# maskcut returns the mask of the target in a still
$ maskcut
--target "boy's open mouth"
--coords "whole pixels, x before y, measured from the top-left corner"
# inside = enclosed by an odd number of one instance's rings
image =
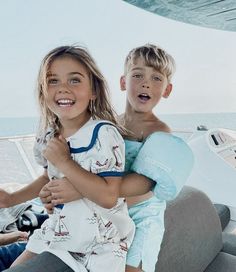
[[[148,94],[144,93],[142,93],[137,96],[143,101],[147,101],[151,98]]]
[[[58,99],[56,102],[58,105],[63,107],[64,106],[71,106],[75,104],[75,100],[67,99]]]

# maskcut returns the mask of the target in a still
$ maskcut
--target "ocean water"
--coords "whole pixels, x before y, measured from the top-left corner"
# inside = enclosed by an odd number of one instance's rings
[[[234,113],[208,113],[186,114],[165,114],[159,115],[160,119],[167,123],[173,130],[188,130],[193,131],[197,130],[197,127],[202,125],[207,127],[208,129],[213,128],[226,128],[236,130],[236,112]],[[34,117],[28,118],[0,118],[0,137],[7,137],[24,135],[33,134],[37,131],[38,123],[38,118]]]
[[[38,118],[34,117],[27,117],[23,118],[0,118],[0,137],[5,137],[18,136],[31,134],[35,134],[36,130],[37,132],[38,124]]]
[[[172,129],[183,130],[189,130],[194,131],[196,130],[198,126],[205,126],[209,129],[214,128],[225,128],[229,129],[236,130],[236,112],[232,112],[234,113],[206,113],[184,114],[172,114],[160,115],[161,120],[165,121]]]

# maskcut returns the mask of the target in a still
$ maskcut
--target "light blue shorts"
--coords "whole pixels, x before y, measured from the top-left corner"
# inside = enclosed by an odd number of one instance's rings
[[[147,200],[134,205],[129,208],[129,213],[135,224],[136,229],[134,239],[128,252],[126,264],[133,267],[139,267],[140,263],[143,271],[148,272],[154,272],[159,253],[162,240],[164,233],[164,214],[166,207],[166,202],[158,200],[155,196]]]

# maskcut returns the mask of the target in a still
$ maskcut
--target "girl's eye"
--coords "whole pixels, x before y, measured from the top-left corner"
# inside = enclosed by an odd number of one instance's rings
[[[72,80],[71,78],[69,82],[72,84],[76,84],[81,82],[82,81],[78,78],[72,78]]]
[[[55,85],[59,82],[57,81],[59,80],[52,78],[47,80],[49,81],[47,82],[49,86],[50,85]]]

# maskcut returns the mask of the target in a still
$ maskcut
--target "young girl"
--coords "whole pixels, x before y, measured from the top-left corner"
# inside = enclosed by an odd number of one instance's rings
[[[167,98],[170,94],[172,90],[171,78],[175,67],[173,58],[165,51],[156,45],[147,44],[133,49],[129,53],[125,62],[125,70],[120,82],[122,90],[127,92],[126,107],[125,112],[120,117],[120,121],[131,133],[132,138],[126,139],[126,170],[128,174],[123,177],[121,189],[121,195],[126,196],[129,207],[129,213],[135,224],[135,236],[131,246],[128,252],[126,263],[126,272],[154,272],[158,257],[165,228],[164,225],[164,214],[166,206],[166,201],[175,198],[185,183],[191,171],[193,164],[193,155],[187,144],[181,139],[171,134],[170,128],[156,116],[153,112],[154,107],[158,104],[162,97]],[[45,186],[41,192],[42,202],[53,202],[46,205],[47,208],[52,208],[52,204],[66,203],[71,199],[76,199],[76,194],[71,186],[67,186],[66,180],[53,180]],[[153,192],[149,191],[151,186],[150,179],[156,182]],[[135,174],[131,172],[135,172],[142,175]]]
[[[74,271],[91,271],[102,272],[110,270],[120,272],[125,270],[125,259],[128,247],[131,243],[134,233],[134,225],[128,215],[126,203],[123,198],[119,198],[121,179],[124,169],[124,142],[115,125],[117,125],[114,113],[109,103],[106,83],[92,58],[84,48],[73,46],[61,46],[48,53],[42,62],[38,78],[38,98],[42,113],[41,118],[41,125],[42,129],[37,137],[35,148],[35,155],[37,160],[45,169],[44,174],[24,189],[11,194],[1,191],[0,198],[2,207],[14,205],[37,196],[42,187],[51,180],[66,177],[67,182],[77,190],[80,199],[56,207],[53,214],[30,238],[25,252],[15,261],[14,265],[24,262],[36,254],[47,251],[58,257]],[[36,268],[28,267],[25,271],[37,271],[43,267]],[[53,268],[47,267],[46,271],[57,271]],[[11,271],[18,271],[17,266]]]

